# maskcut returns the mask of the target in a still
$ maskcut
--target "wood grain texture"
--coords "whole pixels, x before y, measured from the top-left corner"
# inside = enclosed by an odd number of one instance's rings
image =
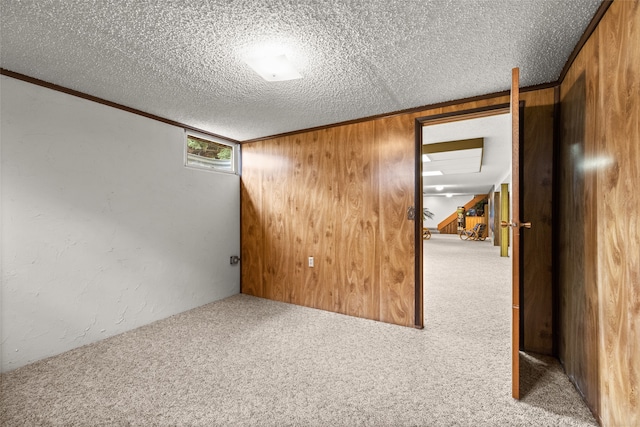
[[[532,223],[532,228],[523,230],[521,234],[523,255],[523,272],[536,272],[536,274],[524,274],[522,286],[523,338],[524,350],[550,355],[554,353],[552,264],[551,251],[540,248],[552,248],[552,221],[553,211],[552,202],[553,164],[554,88],[540,91],[523,93],[520,98],[525,101],[524,118],[524,137],[522,141],[522,171],[523,181],[521,191],[522,207],[521,220]]]
[[[265,225],[263,236],[264,241],[268,243],[268,250],[264,250],[264,297],[279,301],[288,301],[286,289],[287,283],[292,280],[290,264],[293,237],[291,230],[295,225],[289,220],[292,210],[290,189],[293,184],[293,176],[288,173],[291,166],[290,147],[286,138],[269,145],[265,144],[267,158],[276,159],[280,167],[271,167],[263,168],[262,189],[262,195],[269,195],[269,204],[263,204],[264,219]]]
[[[373,123],[369,122],[299,134],[243,145],[243,154],[243,292],[276,300],[373,319],[380,319],[380,268],[379,213],[380,209],[378,161],[378,151],[373,140]],[[315,267],[308,267],[308,257],[314,257]],[[260,263],[252,262],[258,255]]]
[[[288,264],[293,270],[292,281],[288,286],[288,302],[300,305],[305,305],[305,298],[308,302],[307,305],[311,305],[317,288],[317,281],[313,274],[315,271],[308,271],[308,257],[313,255],[306,247],[305,242],[310,233],[314,233],[305,224],[309,218],[308,213],[314,209],[313,200],[308,197],[300,198],[300,186],[296,185],[289,190],[295,203],[291,219],[295,219],[294,226],[291,230],[293,237],[291,256]],[[307,176],[304,171],[307,167],[304,147],[308,144],[312,144],[318,137],[316,133],[309,133],[300,135],[294,135],[289,138],[281,138],[287,141],[291,149],[290,159],[291,169],[288,173],[292,175],[295,182],[303,182]],[[305,181],[305,185],[310,184]]]
[[[438,231],[442,234],[459,234],[458,228],[457,221],[453,221],[451,222],[450,222],[442,228],[439,228]]]
[[[519,77],[519,69],[515,67],[512,71],[511,98],[510,102],[512,123],[512,183],[511,187],[512,207],[512,222],[518,225],[512,228],[512,250],[511,254],[512,260],[512,396],[515,400],[520,398],[519,360],[520,340],[520,297],[521,293],[520,286],[521,281],[520,272],[521,263],[520,256],[520,229],[519,224],[521,220],[520,213],[520,100]]]
[[[598,257],[597,267],[600,335],[600,349],[601,419],[605,425],[640,425],[640,239],[640,219],[640,195],[638,189],[640,181],[640,2],[615,1],[605,16],[598,31],[599,54],[598,99],[590,107],[595,108],[600,117],[593,152],[597,159],[608,159],[609,164],[597,169],[597,191],[594,195],[594,204],[597,208],[597,223],[592,221],[598,236],[596,253]]]
[[[304,305],[325,310],[332,310],[335,281],[335,269],[343,267],[336,261],[336,240],[340,238],[336,233],[336,226],[340,220],[340,214],[337,209],[336,166],[336,146],[346,141],[337,141],[334,133],[335,129],[327,129],[322,131],[305,134],[302,144],[302,177],[291,182],[289,192],[295,188],[296,199],[303,203],[303,207],[290,218],[294,228],[299,226],[303,236],[301,253],[308,252],[304,256],[305,288],[302,293]],[[306,265],[307,256],[313,256],[316,261],[316,267],[310,268]],[[317,141],[323,141],[319,147]],[[304,221],[295,221],[301,217]]]
[[[241,292],[246,294],[260,297],[264,296],[263,270],[264,254],[264,224],[262,220],[263,209],[262,174],[261,170],[264,163],[263,143],[259,142],[250,146],[241,147],[243,167],[241,183]]]
[[[508,103],[508,95],[376,120],[300,133],[243,144],[242,201],[242,292],[253,295],[408,326],[415,324],[414,224],[406,219],[406,209],[414,203],[415,119],[422,117]],[[316,267],[307,267],[308,256],[315,256]]]
[[[562,110],[561,121],[563,125],[559,181],[560,185],[559,228],[559,263],[560,307],[562,330],[560,341],[559,355],[569,376],[573,378],[577,387],[583,395],[594,412],[599,413],[595,408],[598,404],[598,345],[598,328],[596,312],[597,304],[597,293],[593,282],[586,277],[585,264],[595,263],[596,259],[585,259],[585,246],[595,244],[597,237],[595,232],[585,229],[585,187],[584,178],[580,166],[584,159],[584,141],[587,136],[586,95],[586,85],[584,75],[574,76],[574,72],[582,61],[580,55],[567,75],[565,82],[569,88],[562,96]],[[588,44],[583,50],[592,48],[594,44]],[[595,117],[591,117],[591,122],[595,122]]]
[[[640,246],[638,242],[640,199],[637,188],[640,181],[640,151],[638,145],[640,138],[640,51],[639,47],[640,3],[615,0],[569,70],[561,86],[562,112],[562,140],[560,163],[560,211],[559,270],[561,330],[559,352],[567,373],[581,391],[590,407],[603,426],[640,425]]]
[[[379,217],[380,203],[378,172],[378,157],[374,146],[371,142],[374,128],[372,121],[336,129],[336,139],[342,142],[337,149],[338,175],[337,179],[339,211],[342,215],[335,227],[341,243],[336,245],[336,259],[341,261],[346,268],[336,269],[336,289],[334,293],[334,311],[372,319],[379,318],[380,296],[380,288],[379,284],[380,268],[379,258],[381,249]]]
[[[406,142],[414,142],[415,123],[405,119],[402,115],[389,118],[374,121],[374,129],[380,161],[378,171],[380,188],[380,240],[385,243],[380,248],[381,265],[380,270],[381,295],[385,296],[380,303],[380,320],[410,326],[414,323],[415,278],[413,269],[415,260],[414,223],[407,220],[407,209],[414,204],[414,145]]]

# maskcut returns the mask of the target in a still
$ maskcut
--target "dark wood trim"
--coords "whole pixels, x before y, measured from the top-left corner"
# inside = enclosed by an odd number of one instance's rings
[[[553,82],[549,82],[520,88],[520,93],[531,92],[555,87],[558,83],[559,82],[555,81]]]
[[[438,114],[421,117],[415,120],[424,127],[428,121],[428,124],[432,124],[448,122],[472,118],[484,117],[501,114],[509,113],[509,103],[505,103],[503,104],[493,105],[471,109]],[[451,119],[457,116],[465,116],[455,119]]]
[[[554,90],[553,133],[552,176],[552,202],[553,212],[551,220],[551,257],[552,305],[552,354],[560,360],[559,344],[560,336],[559,329],[561,324],[560,319],[560,306],[559,273],[560,258],[559,241],[560,220],[559,216],[560,196],[560,186],[559,182],[560,174],[560,161],[562,130],[561,117],[561,90],[560,86],[556,86]]]
[[[15,72],[0,68],[0,74],[23,81],[84,99],[124,111],[174,126],[197,132],[233,143],[240,144],[239,141],[198,128],[191,126],[156,115],[132,108],[78,91]]]
[[[238,141],[233,139],[197,128],[109,101],[81,92],[1,68],[0,74],[82,98],[168,124],[199,132],[235,143],[244,144],[297,134],[306,132],[317,131],[334,127],[358,123],[405,114],[409,114],[436,108],[440,108],[509,95],[510,91],[508,90],[471,97],[405,109],[331,124],[308,128],[242,141]],[[568,59],[557,81],[520,88],[520,93],[556,87],[562,83],[569,69],[582,48],[593,32],[614,0],[604,0],[584,32]]]
[[[0,68],[0,74],[33,84],[44,87],[131,113],[174,126],[197,132],[238,144],[244,144],[308,132],[317,131],[340,126],[358,123],[405,114],[415,113],[426,110],[451,106],[509,95],[509,90],[450,101],[412,108],[346,121],[315,127],[297,130],[253,139],[244,141],[240,141],[191,126],[159,116],[129,107],[81,92],[52,83],[2,68]],[[520,93],[545,89],[557,86],[559,82],[551,82],[522,88]]]
[[[613,2],[613,0],[604,0],[598,9],[571,53],[562,70],[558,79],[554,84],[554,86],[561,84],[569,70],[579,53],[594,31],[610,6]]]
[[[364,122],[406,114],[418,113],[422,111],[439,108],[443,108],[456,105],[490,99],[502,96],[509,96],[510,90],[504,91],[460,99],[400,110],[393,112],[376,115],[335,123],[309,128],[305,128],[288,132],[243,141],[240,143],[245,144],[283,137],[309,132],[318,131],[335,127],[342,126]],[[527,87],[520,90],[520,93],[551,88],[556,86],[558,82],[551,82]]]
[[[512,137],[512,162],[511,197],[511,222],[517,225],[511,230],[512,286],[512,343],[511,347],[512,353],[512,397],[520,400],[520,372],[519,355],[521,326],[520,317],[520,275],[521,265],[520,258],[521,254],[520,245],[520,229],[519,224],[521,220],[520,215],[520,148],[520,113],[519,68],[513,68],[512,73],[510,100]]]
[[[519,219],[514,217],[516,221],[520,222],[524,216],[524,203],[523,190],[526,184],[524,176],[524,146],[525,124],[525,107],[526,101],[520,99],[518,108],[519,114],[519,134],[518,142],[519,148],[518,152],[519,162],[518,160],[519,168]],[[524,241],[526,238],[526,233],[521,232],[519,242],[520,246],[519,255],[520,253],[519,286],[519,325],[520,329],[519,336],[519,351],[525,351],[525,328],[524,317],[525,313],[524,294]]]
[[[510,103],[496,105],[446,113],[420,117],[415,119],[415,198],[416,214],[421,216],[415,220],[415,288],[414,292],[415,298],[415,328],[424,328],[424,308],[423,257],[422,222],[422,206],[423,202],[422,187],[422,129],[427,122],[431,122],[440,123],[449,121],[450,122],[472,118],[483,117],[499,114],[505,114],[509,113]]]
[[[423,198],[422,175],[422,124],[417,120],[415,120],[415,205],[416,209],[415,232],[415,295],[414,299],[415,303],[415,321],[414,326],[420,329],[424,327],[424,304],[423,261],[423,214]]]

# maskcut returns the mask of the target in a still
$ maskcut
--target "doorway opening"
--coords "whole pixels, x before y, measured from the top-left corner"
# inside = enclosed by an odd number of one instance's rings
[[[492,190],[511,178],[511,124],[509,103],[457,112],[416,118],[416,206],[421,213],[426,207],[433,217],[423,220],[422,214],[416,222],[416,282],[415,297],[416,327],[424,327],[424,265],[422,231],[424,226],[434,232],[457,234],[465,227],[467,209],[472,208],[475,216],[479,212],[475,205],[481,202],[479,195],[492,196]],[[488,211],[485,219],[474,216],[473,223],[486,222],[486,236],[497,233],[495,224],[489,224],[488,217],[495,219],[496,208],[494,204],[487,203],[486,209],[493,210],[493,215]],[[460,203],[464,209],[462,213],[457,209]],[[481,140],[472,144],[469,140]]]
[[[508,370],[509,353],[499,356],[482,352],[481,348],[508,348],[512,340],[512,261],[508,256],[509,232],[498,225],[503,221],[509,222],[509,209],[502,209],[509,200],[504,190],[511,187],[513,151],[513,119],[509,104],[425,117],[416,120],[416,156],[419,160],[416,184],[422,196],[416,202],[434,216],[418,222],[430,229],[432,238],[415,245],[420,254],[420,287],[416,286],[416,312],[424,327],[425,313],[431,327],[436,327],[454,340],[463,337],[459,344],[478,348],[476,363],[494,363],[504,369],[505,382],[519,370]],[[472,230],[482,230],[481,239],[462,240],[458,237]],[[494,246],[493,242],[501,242],[504,252]],[[502,198],[495,196],[502,190]]]

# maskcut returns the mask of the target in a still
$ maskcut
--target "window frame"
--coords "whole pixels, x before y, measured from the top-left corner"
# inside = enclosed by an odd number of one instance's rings
[[[205,171],[222,173],[239,175],[239,168],[240,148],[239,144],[228,141],[218,137],[203,133],[185,129],[183,143],[183,156],[184,154],[183,165],[187,168]],[[201,164],[189,162],[188,144],[190,136],[196,138],[231,148],[231,165],[230,169],[222,168],[218,168],[213,165],[209,166]]]

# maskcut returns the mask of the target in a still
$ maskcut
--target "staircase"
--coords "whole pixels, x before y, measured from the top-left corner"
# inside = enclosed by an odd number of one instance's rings
[[[437,225],[438,231],[442,234],[458,234],[457,223],[457,212],[453,212],[452,214],[442,221]],[[483,195],[475,195],[473,199],[472,199],[464,205],[465,212],[469,209],[474,207],[478,203],[489,196],[485,194]]]

